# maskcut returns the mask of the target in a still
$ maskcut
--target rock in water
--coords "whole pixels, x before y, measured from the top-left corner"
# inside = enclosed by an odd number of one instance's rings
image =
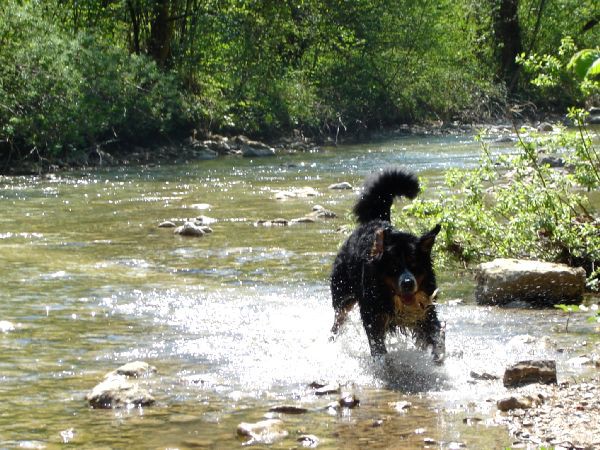
[[[503,379],[504,387],[517,387],[532,383],[551,384],[557,384],[556,362],[551,360],[539,360],[537,361],[522,361],[506,369]]]
[[[160,228],[175,228],[176,226],[176,224],[174,222],[170,221],[163,221],[157,226]]]
[[[276,419],[268,419],[254,423],[249,423],[243,422],[238,425],[237,430],[237,434],[244,437],[248,437],[251,439],[245,443],[247,444],[271,444],[276,441],[284,438],[289,434],[283,427],[283,421]]]
[[[107,374],[106,378],[115,375],[122,375],[128,377],[140,378],[154,373],[157,371],[155,367],[148,364],[148,363],[141,361],[136,361],[128,363],[121,366],[114,371]]]
[[[201,237],[205,234],[203,227],[199,226],[192,222],[185,222],[182,226],[176,227],[173,234],[178,234],[182,236]]]
[[[149,390],[141,386],[139,382],[135,381],[129,381],[129,378],[138,378],[147,377],[156,372],[156,368],[143,361],[135,361],[123,365],[113,371],[106,374],[104,381],[95,386],[91,392],[85,397],[92,408],[102,408],[102,409],[127,407],[134,406],[147,406],[152,405],[155,401]]]
[[[92,391],[85,397],[92,408],[100,408],[104,409],[113,408],[119,408],[133,406],[148,406],[153,404],[155,400],[148,390],[142,387],[137,383],[133,383],[127,380],[126,376],[117,375],[113,375],[94,387]]]
[[[304,434],[300,436],[299,436],[296,441],[301,444],[302,447],[309,448],[314,448],[318,447],[320,441],[319,441],[318,437],[314,435]]]
[[[475,292],[476,299],[479,304],[492,305],[504,305],[514,301],[523,301],[536,306],[550,306],[561,303],[573,303],[581,300],[585,286],[585,270],[581,268],[574,268],[564,265],[537,261],[510,259],[497,259],[491,262],[480,264],[476,270],[476,276],[477,286]]]
[[[328,189],[335,190],[351,190],[353,189],[352,185],[348,182],[339,182],[341,183],[336,183],[329,185]]]

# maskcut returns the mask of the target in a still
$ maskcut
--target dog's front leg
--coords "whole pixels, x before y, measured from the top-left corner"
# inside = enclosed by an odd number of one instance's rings
[[[418,325],[415,331],[415,336],[418,343],[423,347],[431,346],[434,363],[435,362],[439,364],[443,363],[445,356],[445,322],[440,322],[434,307],[430,307],[424,320],[420,323]]]
[[[370,347],[371,355],[376,356],[384,355],[388,352],[385,345],[386,319],[384,315],[376,312],[369,308],[365,308],[361,307],[361,317]]]

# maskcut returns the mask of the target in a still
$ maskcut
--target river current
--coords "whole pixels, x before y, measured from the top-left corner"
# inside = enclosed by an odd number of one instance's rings
[[[503,448],[511,442],[506,430],[494,425],[495,398],[504,391],[500,381],[477,381],[472,373],[502,375],[504,367],[521,359],[555,358],[564,377],[572,372],[560,347],[585,341],[585,326],[572,323],[569,335],[562,333],[566,317],[559,311],[484,308],[473,304],[473,280],[467,271],[441,270],[439,315],[447,322],[447,360],[443,366],[432,365],[430,356],[414,348],[409,339],[391,338],[386,360],[373,361],[356,311],[336,343],[327,341],[332,322],[328,278],[331,263],[345,235],[337,229],[352,222],[348,212],[365,175],[394,164],[417,172],[427,185],[426,195],[444,195],[438,187],[445,169],[475,167],[479,148],[470,136],[401,138],[373,143],[263,159],[228,158],[177,165],[104,169],[39,177],[0,177],[0,324],[0,448],[240,448],[245,440],[236,436],[237,424],[272,417],[282,418],[289,436],[270,445],[274,448],[302,448],[298,437],[308,433],[319,438],[319,448]],[[85,396],[110,370],[135,359],[145,361],[158,368],[150,383],[157,404],[143,409],[95,410],[86,405]],[[212,233],[201,238],[185,238],[157,225],[165,220],[181,221],[201,215],[215,219]],[[327,408],[338,396],[315,396],[311,382],[337,383],[360,400],[360,407],[350,409]],[[306,216],[316,203],[336,213],[338,218],[287,226],[257,226],[256,221]],[[298,416],[267,412],[276,405],[300,405],[310,410]],[[281,193],[310,186],[318,195],[277,198]],[[353,184],[355,190],[334,191],[327,187],[342,180]],[[509,147],[493,147],[496,152],[510,151]]]

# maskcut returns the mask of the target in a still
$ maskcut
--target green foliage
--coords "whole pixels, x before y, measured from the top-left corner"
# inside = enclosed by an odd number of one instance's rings
[[[527,55],[523,54],[518,57],[517,62],[521,64],[527,73],[531,75],[531,83],[539,89],[541,94],[552,98],[555,102],[565,105],[580,102],[584,99],[600,93],[600,85],[596,72],[600,70],[600,49],[585,49],[577,51],[573,38],[567,36],[562,40],[556,56],[552,54],[539,55],[534,53]]]
[[[588,274],[588,288],[597,289],[600,274],[596,269],[600,260],[600,226],[592,211],[586,191],[600,188],[600,159],[590,139],[584,134],[575,134],[565,131],[555,136],[547,138],[521,137],[513,155],[493,155],[486,143],[482,142],[482,152],[478,167],[473,170],[451,170],[446,175],[444,192],[437,198],[416,200],[404,209],[403,213],[417,222],[416,227],[425,229],[436,223],[442,223],[442,231],[438,238],[438,245],[446,259],[454,258],[465,263],[474,263],[498,257],[514,257],[546,260],[584,267]],[[564,157],[573,169],[573,173],[557,170],[539,162],[538,155],[541,150],[545,153]]]
[[[595,72],[591,70],[600,60],[600,50],[590,49],[583,49],[573,55],[566,67],[569,70],[575,73],[576,77],[581,81],[587,78],[592,78]]]
[[[363,0],[290,0],[284,1],[222,0],[192,1],[6,0],[0,3],[0,157],[4,160],[33,153],[42,157],[56,157],[112,139],[130,143],[151,135],[174,132],[189,133],[192,129],[270,135],[298,130],[311,134],[352,132],[416,121],[470,119],[484,119],[504,110],[508,88],[496,81],[495,57],[499,46],[494,34],[494,16],[503,1]],[[520,0],[518,19],[523,35],[524,63],[535,75],[540,92],[534,99],[562,106],[595,92],[597,64],[588,67],[581,91],[566,68],[575,46],[592,49],[598,42],[599,27],[578,31],[595,16],[595,0],[561,0],[554,2]],[[574,35],[555,59],[551,55],[565,34]],[[524,92],[531,99],[529,88]]]
[[[10,1],[1,11],[6,20],[0,22],[0,39],[3,43],[0,61],[0,142],[6,142],[10,152],[22,154],[33,151],[39,158],[61,158],[69,152],[80,151],[106,139],[144,140],[150,134],[167,133],[184,117],[180,107],[180,91],[174,77],[161,73],[151,59],[105,44],[98,36],[82,33],[71,37],[48,21],[32,6],[22,6]],[[0,156],[4,156],[0,144]]]

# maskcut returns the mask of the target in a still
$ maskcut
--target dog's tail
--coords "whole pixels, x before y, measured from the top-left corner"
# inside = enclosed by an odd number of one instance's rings
[[[402,196],[412,199],[416,197],[420,189],[418,179],[414,174],[406,172],[397,168],[392,168],[376,174],[368,178],[365,182],[362,193],[354,206],[353,211],[359,223],[363,224],[376,219],[390,221],[390,211],[395,197]]]

